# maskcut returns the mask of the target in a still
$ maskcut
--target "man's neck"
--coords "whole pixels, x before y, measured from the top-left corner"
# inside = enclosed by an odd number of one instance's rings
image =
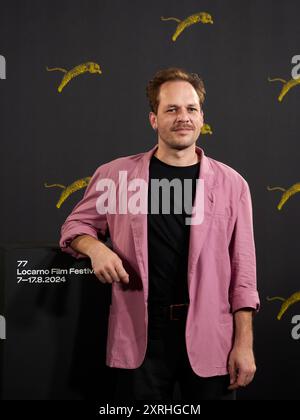
[[[186,155],[186,154],[181,156],[175,155],[169,153],[165,153],[163,152],[158,148],[154,154],[158,159],[167,164],[174,166],[190,166],[195,164],[199,162],[200,161],[200,157],[196,151],[195,150],[193,154]]]

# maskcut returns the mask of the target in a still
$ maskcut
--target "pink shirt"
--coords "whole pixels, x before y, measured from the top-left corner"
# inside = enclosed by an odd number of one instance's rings
[[[201,158],[199,179],[203,180],[204,190],[201,200],[204,204],[204,215],[202,223],[190,225],[190,234],[188,268],[188,282],[190,302],[187,318],[185,335],[187,351],[191,366],[196,374],[203,377],[228,374],[227,359],[233,344],[233,312],[244,307],[249,307],[258,310],[259,300],[256,284],[256,260],[253,227],[251,197],[247,182],[241,175],[227,165],[205,156],[204,151],[196,145],[196,151]],[[97,188],[98,181],[104,178],[113,179],[118,190],[119,171],[126,171],[128,183],[133,179],[140,178],[148,182],[150,159],[157,149],[157,145],[145,153],[119,158],[100,166],[95,172],[86,190],[83,198],[75,207],[62,226],[60,243],[61,249],[77,258],[86,257],[74,251],[68,244],[78,235],[87,234],[99,239],[103,239],[108,228],[114,250],[122,260],[125,269],[129,275],[129,284],[112,282],[112,302],[110,308],[107,343],[106,364],[112,367],[127,368],[137,368],[142,364],[147,346],[148,313],[147,309],[148,285],[147,214],[143,212],[139,214],[111,214],[100,214],[95,207],[101,193]],[[196,190],[195,203],[200,197],[200,182]]]

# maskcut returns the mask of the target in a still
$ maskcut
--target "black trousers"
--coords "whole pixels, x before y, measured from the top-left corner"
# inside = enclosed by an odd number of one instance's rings
[[[200,400],[235,400],[236,396],[235,391],[228,391],[229,381],[230,383],[229,375],[217,376],[206,378],[201,377],[194,373],[191,367],[188,357],[185,342],[185,318],[178,320],[169,320],[157,311],[152,312],[149,307],[148,345],[145,358],[141,366],[135,369],[116,369],[114,401],[162,400],[167,401],[172,401],[177,400],[176,395],[176,383],[180,393],[179,400],[183,401],[192,402],[196,402]]]

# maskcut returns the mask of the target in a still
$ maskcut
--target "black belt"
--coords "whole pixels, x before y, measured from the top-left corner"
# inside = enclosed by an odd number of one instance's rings
[[[148,310],[150,318],[153,314],[154,318],[156,316],[163,317],[164,319],[173,321],[186,319],[187,314],[189,305],[188,303],[183,303],[185,304],[179,304],[163,305],[153,304],[148,306]]]

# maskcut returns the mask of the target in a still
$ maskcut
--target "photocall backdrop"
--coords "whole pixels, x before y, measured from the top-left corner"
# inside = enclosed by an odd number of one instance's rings
[[[57,399],[109,398],[113,389],[114,371],[104,365],[110,286],[101,284],[89,271],[89,259],[78,261],[60,252],[58,245],[61,224],[82,196],[90,177],[99,165],[119,157],[147,151],[156,144],[157,138],[148,121],[149,108],[145,93],[146,84],[157,70],[172,66],[182,67],[204,78],[207,95],[204,106],[205,126],[197,142],[207,155],[233,167],[248,181],[252,195],[257,261],[258,286],[261,300],[261,310],[255,319],[255,351],[258,370],[254,382],[237,394],[240,399],[299,399],[298,382],[300,371],[300,310],[299,227],[300,191],[299,147],[300,49],[299,2],[217,0],[159,1],[123,0],[21,1],[0,1],[0,75],[1,115],[0,193],[1,243],[0,345],[1,393],[3,399]],[[54,266],[66,271],[68,275],[59,274],[38,280],[19,275],[17,270],[42,268],[51,270]]]

